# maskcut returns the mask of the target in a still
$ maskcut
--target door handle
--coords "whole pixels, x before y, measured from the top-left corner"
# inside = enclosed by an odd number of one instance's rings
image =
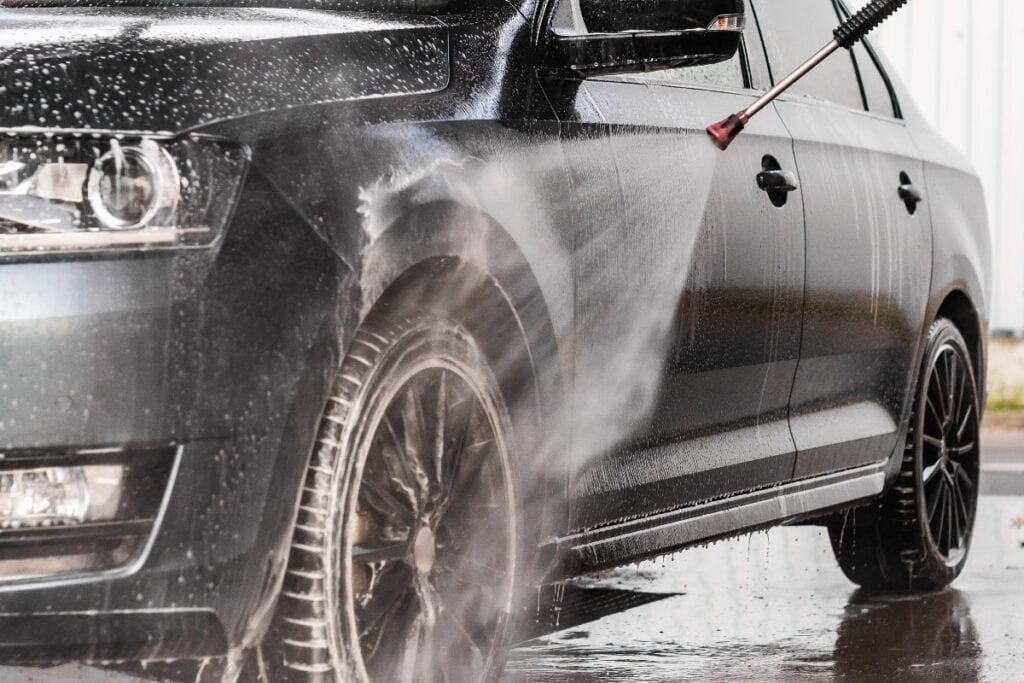
[[[906,206],[908,211],[912,216],[916,211],[918,206],[923,200],[923,195],[921,191],[911,180],[908,174],[904,172],[900,174],[900,185],[898,189],[899,196]]]
[[[757,174],[757,183],[759,188],[763,191],[770,193],[778,192],[787,193],[797,190],[799,186],[796,174],[794,172],[786,170],[765,170]]]

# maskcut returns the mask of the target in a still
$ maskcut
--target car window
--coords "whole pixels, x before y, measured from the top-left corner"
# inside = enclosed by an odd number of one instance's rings
[[[839,25],[839,18],[832,0],[753,0],[753,4],[774,79],[778,82],[824,46],[831,39],[833,30]],[[843,50],[833,55],[794,86],[790,93],[857,109],[864,110],[864,103],[853,62],[849,52]]]
[[[551,16],[549,29],[560,35],[585,35],[587,31],[579,7],[579,0],[559,0]]]
[[[717,64],[651,71],[642,75],[646,78],[653,81],[706,85],[710,86],[741,89],[746,87],[742,54],[738,53],[732,59]],[[579,0],[559,0],[550,19],[550,29],[560,35],[585,35],[587,30],[579,8]]]
[[[854,56],[860,75],[868,110],[880,115],[892,117],[897,116],[890,90],[877,62],[863,44],[858,44],[854,49]]]

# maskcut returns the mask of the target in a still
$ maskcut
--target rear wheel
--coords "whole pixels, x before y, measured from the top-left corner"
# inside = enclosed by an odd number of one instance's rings
[[[281,676],[293,680],[426,681],[479,681],[494,678],[503,664],[516,585],[516,510],[512,471],[513,442],[508,413],[493,376],[468,333],[452,321],[425,315],[399,318],[372,317],[359,332],[335,382],[306,479],[287,573],[271,635]]]
[[[927,590],[945,587],[957,577],[965,565],[972,537],[978,496],[980,403],[970,354],[961,334],[949,320],[939,319],[930,329],[900,474],[896,483],[879,504],[850,512],[830,524],[830,536],[837,560],[846,575],[855,583],[871,589]]]

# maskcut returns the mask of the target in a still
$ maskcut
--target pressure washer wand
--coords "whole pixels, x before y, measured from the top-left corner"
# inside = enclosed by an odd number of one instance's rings
[[[707,131],[719,148],[724,151],[746,126],[750,119],[840,48],[850,49],[908,2],[908,0],[871,0],[873,1],[851,17],[834,31],[834,39],[746,109],[708,127]]]

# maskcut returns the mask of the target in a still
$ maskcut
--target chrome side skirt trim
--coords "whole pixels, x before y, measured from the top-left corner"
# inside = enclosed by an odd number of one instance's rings
[[[834,474],[811,478],[772,488],[729,497],[648,517],[575,533],[553,541],[562,569],[555,579],[614,566],[625,561],[647,558],[686,547],[799,518],[814,512],[870,499],[882,493],[885,485],[884,463]]]

